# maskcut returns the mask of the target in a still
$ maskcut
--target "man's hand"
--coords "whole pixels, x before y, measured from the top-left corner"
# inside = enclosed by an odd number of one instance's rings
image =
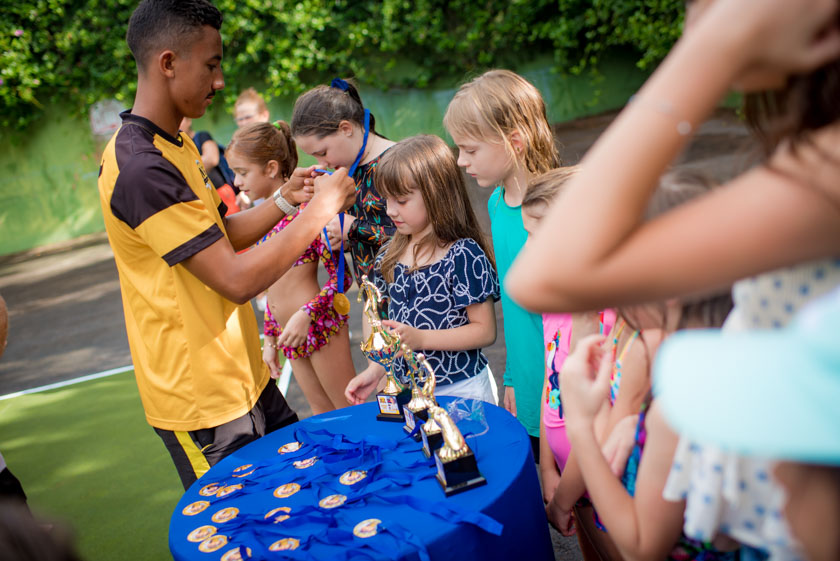
[[[347,175],[347,168],[340,168],[330,175],[321,175],[314,179],[314,195],[310,205],[323,205],[324,210],[328,210],[335,214],[343,211],[351,206],[355,200],[355,183],[353,179]]]
[[[305,168],[296,168],[287,182],[281,188],[281,193],[284,199],[294,205],[298,205],[309,201],[312,197],[314,193],[314,189],[311,179],[316,175],[315,171],[316,165]]]

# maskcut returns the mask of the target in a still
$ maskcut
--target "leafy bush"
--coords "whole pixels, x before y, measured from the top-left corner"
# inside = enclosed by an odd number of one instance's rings
[[[334,75],[353,76],[364,82],[389,87],[424,87],[435,81],[456,78],[494,66],[512,67],[544,53],[553,53],[559,72],[578,73],[594,70],[605,50],[626,47],[638,53],[638,64],[645,69],[662,59],[679,34],[683,15],[682,0],[334,0],[279,0],[216,0],[224,16],[225,66],[227,86],[235,91],[252,84],[255,77],[261,77],[267,95],[295,94]],[[134,96],[135,66],[124,40],[126,24],[137,2],[126,0],[19,0],[6,3],[0,26],[0,127],[22,128],[42,114],[44,107],[60,101],[84,111],[89,104],[108,96],[128,101]]]

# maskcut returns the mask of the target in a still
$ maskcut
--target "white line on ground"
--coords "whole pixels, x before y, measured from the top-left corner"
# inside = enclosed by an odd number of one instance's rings
[[[128,365],[76,378],[69,380],[28,389],[0,396],[0,401],[28,394],[41,392],[73,385],[79,383],[109,376],[129,371],[133,369],[133,365]]]

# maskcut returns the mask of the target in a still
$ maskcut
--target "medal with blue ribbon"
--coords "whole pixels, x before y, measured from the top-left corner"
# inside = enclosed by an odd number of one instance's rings
[[[344,234],[343,230],[344,220],[344,212],[338,214],[339,219],[341,242],[337,270],[337,291],[333,297],[333,307],[338,314],[346,315],[350,312],[351,306],[350,301],[344,293],[344,270],[345,266],[344,245]],[[364,129],[363,142],[354,162],[348,170],[348,176],[352,177],[361,161],[365,151],[370,129],[370,113],[368,109],[364,109]],[[324,238],[326,241],[328,249],[332,255],[332,250],[326,228],[324,228]],[[317,169],[316,171],[328,174],[333,173],[327,170]]]

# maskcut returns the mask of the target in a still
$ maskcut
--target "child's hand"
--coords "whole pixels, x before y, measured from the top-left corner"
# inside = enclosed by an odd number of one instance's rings
[[[346,241],[348,233],[352,224],[356,219],[352,216],[345,214],[344,223],[344,230],[341,229],[340,221],[338,216],[331,219],[325,227],[326,233],[331,249],[334,251],[339,250],[342,239]],[[324,234],[322,231],[322,238],[324,238]]]
[[[383,320],[382,325],[386,327],[393,333],[399,336],[401,342],[413,350],[421,350],[425,348],[423,341],[423,331],[402,323],[390,320]]]
[[[540,471],[544,504],[548,504],[554,495],[557,487],[560,481],[560,475],[554,462],[554,458],[552,453],[550,460],[549,465],[544,466],[542,456],[540,463]]]
[[[515,417],[517,416],[517,411],[515,397],[515,392],[513,386],[505,386],[503,404],[505,409],[509,412]]]
[[[283,328],[281,335],[277,339],[277,344],[292,348],[296,348],[302,345],[306,340],[311,322],[311,318],[307,312],[303,310],[299,310],[291,316],[286,324]]]
[[[270,369],[271,378],[276,379],[280,377],[280,373],[278,355],[278,349],[272,345],[275,345],[274,338],[270,338],[266,337],[263,344],[263,359]]]
[[[305,168],[296,168],[289,179],[286,184],[289,190],[283,192],[284,197],[291,203],[297,205],[309,201],[312,197],[314,193],[313,173],[316,166],[315,165]]]
[[[571,536],[576,533],[576,529],[574,525],[573,509],[563,509],[556,501],[552,500],[546,506],[546,514],[549,522],[564,536]]]
[[[629,415],[618,422],[613,429],[606,441],[602,447],[602,453],[609,464],[612,472],[617,477],[621,477],[625,470],[627,462],[635,444],[635,436],[639,415]]]
[[[371,395],[376,388],[377,384],[385,372],[382,368],[377,365],[372,365],[353,378],[348,384],[345,390],[345,396],[348,402],[352,405],[357,405],[365,402],[367,398]]]
[[[576,348],[567,358],[562,368],[560,385],[567,424],[580,426],[584,423],[592,424],[596,415],[603,405],[609,394],[610,376],[613,364],[612,357],[601,347],[604,337],[600,335],[591,335],[581,340]]]

